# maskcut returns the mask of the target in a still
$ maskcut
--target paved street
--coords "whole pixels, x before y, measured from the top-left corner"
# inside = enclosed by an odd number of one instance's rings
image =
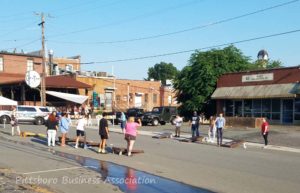
[[[0,156],[0,168],[12,168],[16,173],[19,173],[34,177],[57,178],[62,179],[63,175],[72,178],[80,176],[86,176],[99,178],[104,174],[88,168],[82,167],[82,164],[68,156],[57,152],[67,153],[86,157],[97,160],[108,161],[107,163],[114,163],[133,168],[137,170],[146,172],[197,187],[199,191],[224,192],[297,192],[300,187],[299,180],[300,174],[299,170],[300,158],[300,154],[287,152],[256,148],[249,148],[245,149],[239,148],[232,149],[220,148],[214,146],[197,144],[185,143],[172,139],[154,139],[149,136],[138,136],[135,148],[144,150],[145,154],[140,154],[133,157],[120,156],[112,154],[102,155],[95,153],[95,149],[84,150],[82,149],[75,149],[70,146],[65,148],[55,147],[49,152],[43,141],[32,138],[26,138],[12,137],[7,134],[9,128],[1,128],[0,137],[0,146],[1,152],[4,156]],[[49,185],[52,190],[63,192],[82,192],[86,190],[89,192],[117,192],[122,190],[108,183],[103,183],[102,180],[99,184],[82,184],[79,186],[71,184],[51,184]],[[111,133],[108,145],[125,147],[125,142],[122,134],[115,133]],[[45,128],[42,126],[22,125],[22,129],[37,132],[45,133]],[[97,130],[93,129],[87,130],[89,140],[98,141],[98,137]],[[68,136],[74,137],[75,133],[73,128]],[[109,172],[111,175],[114,170],[111,165]]]

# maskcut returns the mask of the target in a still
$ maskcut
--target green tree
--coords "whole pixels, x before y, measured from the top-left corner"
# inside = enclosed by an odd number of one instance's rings
[[[254,69],[252,70],[262,69],[266,69],[264,68],[268,69],[277,68],[283,67],[283,65],[281,61],[277,60],[268,60],[266,61],[262,60],[258,60],[253,63],[254,64],[253,67]]]
[[[154,67],[150,67],[148,70],[148,76],[147,80],[153,79],[156,80],[160,80],[164,86],[165,84],[166,86],[166,80],[168,79],[173,80],[176,76],[178,73],[178,71],[176,67],[171,63],[160,62],[160,63],[154,65]]]
[[[247,70],[253,68],[253,65],[250,61],[250,57],[244,56],[242,52],[234,46],[231,45],[222,49],[214,49],[207,51],[203,52],[197,51],[191,55],[188,65],[182,69],[183,70],[179,73],[174,82],[174,87],[177,92],[177,101],[182,104],[179,108],[182,115],[188,116],[194,111],[201,111],[205,109],[211,109],[215,110],[214,106],[210,108],[206,107],[213,104],[210,98],[216,87],[217,81],[220,76],[225,73],[231,72],[235,72]]]

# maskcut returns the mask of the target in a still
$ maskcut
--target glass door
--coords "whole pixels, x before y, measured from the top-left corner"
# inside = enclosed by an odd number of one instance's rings
[[[293,122],[293,100],[291,99],[286,99],[282,100],[282,123],[288,124],[292,124]]]
[[[234,101],[234,116],[242,117],[243,116],[242,113],[242,101]]]

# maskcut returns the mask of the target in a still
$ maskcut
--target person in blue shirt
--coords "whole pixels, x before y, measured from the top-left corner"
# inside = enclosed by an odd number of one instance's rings
[[[225,118],[224,118],[222,113],[220,113],[215,122],[217,130],[217,144],[218,146],[222,145],[223,133],[223,128],[225,128],[226,122]]]
[[[67,115],[66,113],[62,113],[61,116],[59,124],[59,127],[62,134],[61,141],[61,147],[64,147],[65,145],[66,136],[69,130],[70,125],[71,123],[71,121],[68,117],[67,119]]]
[[[126,116],[123,111],[122,113],[121,111],[121,118],[120,116],[121,124],[122,133],[126,133],[124,131],[126,123]]]

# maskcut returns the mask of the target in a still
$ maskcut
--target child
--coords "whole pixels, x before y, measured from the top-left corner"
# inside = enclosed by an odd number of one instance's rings
[[[179,115],[177,115],[174,121],[175,127],[175,137],[180,137],[180,128],[182,124],[183,120],[182,119]]]

